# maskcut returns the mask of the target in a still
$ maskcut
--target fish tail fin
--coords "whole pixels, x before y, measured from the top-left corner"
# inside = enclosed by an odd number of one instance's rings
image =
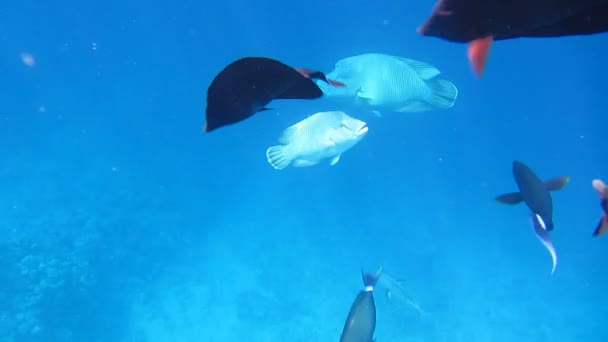
[[[552,261],[551,275],[554,273],[557,265],[557,256],[555,248],[551,240],[548,230],[549,230],[546,224],[541,217],[537,214],[531,213],[532,224],[536,235],[539,240],[550,254]]]
[[[447,80],[435,78],[427,81],[427,86],[431,89],[432,93],[431,99],[429,104],[436,108],[446,109],[453,107],[458,96],[458,90],[456,86],[451,82]]]
[[[382,265],[377,272],[373,273],[367,273],[362,270],[362,276],[363,282],[365,287],[374,287],[376,284],[382,272]]]
[[[267,149],[266,154],[267,160],[272,167],[278,170],[284,169],[292,163],[292,159],[287,156],[285,152],[285,146],[277,145],[278,146],[273,146]]]
[[[603,234],[607,231],[608,231],[608,218],[605,216],[607,215],[602,215],[602,216],[599,222],[594,231],[592,236],[595,237],[599,236]]]
[[[477,39],[470,42],[468,48],[468,58],[472,66],[474,72],[479,79],[482,75],[486,65],[489,54],[493,40],[493,36],[488,36],[481,38]]]

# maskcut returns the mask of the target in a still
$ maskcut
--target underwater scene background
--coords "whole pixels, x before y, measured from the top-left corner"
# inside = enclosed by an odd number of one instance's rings
[[[463,45],[417,36],[416,29],[431,11],[434,1],[226,1],[26,1],[0,3],[0,297],[0,341],[338,341],[352,300],[362,288],[361,269],[372,272],[382,266],[385,274],[400,280],[400,289],[425,312],[376,287],[377,342],[402,341],[569,341],[604,342],[608,339],[606,278],[607,237],[590,237],[601,214],[591,180],[606,177],[606,83],[608,52],[605,35],[551,39],[522,39],[495,43],[482,79],[472,76]],[[415,113],[383,112],[381,117],[359,106],[327,99],[272,102],[272,109],[241,123],[209,133],[203,132],[206,89],[216,73],[231,61],[244,56],[271,56],[292,65],[330,72],[338,59],[370,52],[397,55],[430,63],[459,88],[453,108]],[[326,162],[311,167],[274,170],[264,154],[284,129],[319,111],[341,110],[367,123],[370,132],[333,166]],[[572,177],[565,189],[553,193],[555,229],[551,235],[558,254],[557,270],[551,275],[551,259],[534,235],[525,205],[509,207],[495,202],[496,195],[517,190],[511,170],[513,160],[523,160],[544,179],[565,175]]]

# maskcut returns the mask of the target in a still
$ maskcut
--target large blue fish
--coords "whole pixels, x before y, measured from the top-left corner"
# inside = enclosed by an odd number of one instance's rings
[[[530,210],[532,222],[536,235],[540,240],[551,255],[553,263],[552,272],[553,273],[557,264],[557,256],[549,235],[549,232],[554,229],[553,214],[553,204],[550,192],[560,190],[569,182],[570,178],[565,176],[554,178],[544,182],[526,165],[520,161],[513,161],[513,175],[519,190],[520,191],[501,195],[495,198],[498,202],[506,204],[518,204],[524,202]]]

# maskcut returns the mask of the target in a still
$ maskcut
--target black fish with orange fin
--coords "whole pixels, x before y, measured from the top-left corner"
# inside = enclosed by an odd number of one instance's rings
[[[603,211],[602,216],[595,229],[593,233],[594,237],[600,236],[608,231],[608,186],[602,181],[597,179],[592,181],[592,185],[597,191],[600,198],[600,205]]]
[[[323,94],[322,90],[316,85],[313,79],[319,79],[335,86],[344,86],[342,83],[328,79],[321,71],[294,68],[274,59],[263,57],[243,57],[231,63],[215,76],[207,91],[206,120],[204,131],[210,132],[221,127],[237,123],[246,119],[259,112],[270,110],[266,106],[274,99],[313,99],[320,98]]]
[[[512,169],[513,175],[520,192],[507,193],[496,197],[496,200],[504,204],[517,204],[524,202],[528,207],[532,213],[539,215],[548,231],[552,231],[554,227],[553,216],[553,204],[550,192],[560,190],[569,182],[570,178],[565,176],[554,178],[544,182],[526,165],[523,162],[514,160]]]
[[[432,14],[418,30],[421,35],[436,37],[447,41],[469,44],[468,57],[476,74],[480,77],[483,72],[492,42],[502,40],[521,38],[542,38],[597,34],[608,31],[608,0],[439,0],[436,4]]]

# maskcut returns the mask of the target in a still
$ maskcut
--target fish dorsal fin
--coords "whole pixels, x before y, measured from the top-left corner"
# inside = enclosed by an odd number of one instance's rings
[[[424,80],[428,80],[433,78],[440,74],[439,70],[433,66],[427,63],[411,59],[400,57],[394,57],[403,62],[413,69],[420,78]]]
[[[523,202],[523,198],[520,192],[513,192],[513,193],[509,193],[500,195],[495,198],[499,203],[514,205]]]
[[[298,132],[301,126],[300,124],[294,124],[283,131],[278,139],[278,143],[285,145],[289,144],[294,138]]]
[[[566,176],[561,176],[563,177],[558,177],[548,180],[544,182],[546,188],[550,191],[556,191],[560,190],[568,184],[570,180],[570,177]]]

